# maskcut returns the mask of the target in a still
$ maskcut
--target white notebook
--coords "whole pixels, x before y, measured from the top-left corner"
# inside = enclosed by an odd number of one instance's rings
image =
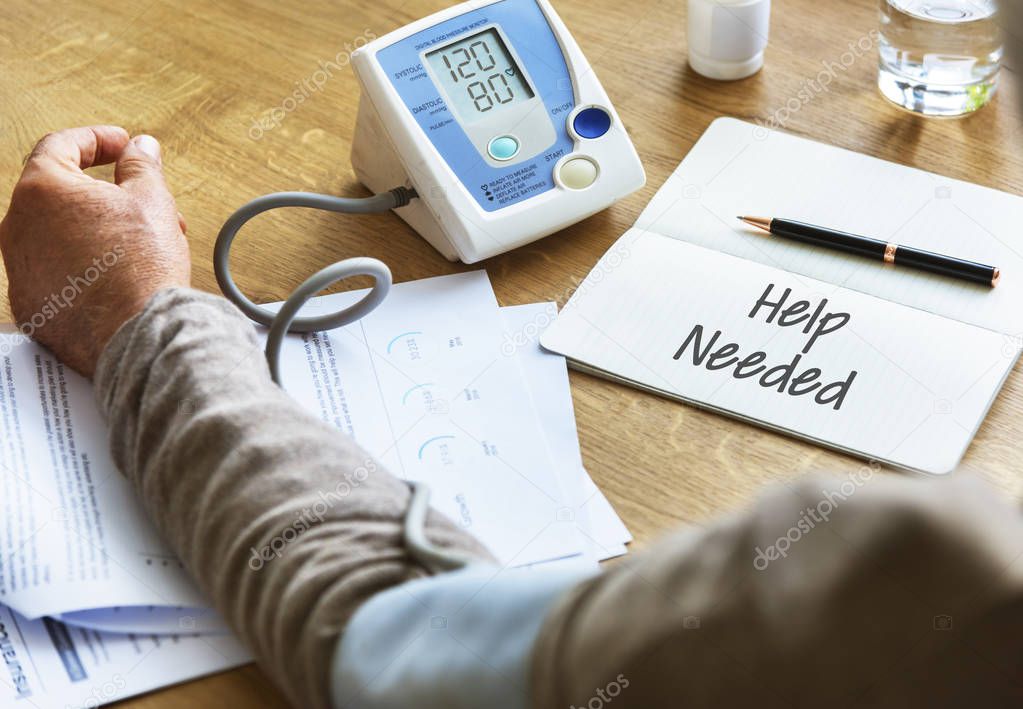
[[[711,126],[631,228],[599,262],[542,338],[543,347],[566,356],[574,367],[835,448],[900,467],[942,475],[956,468],[1020,353],[1023,328],[1022,198],[724,118]],[[742,214],[795,219],[990,264],[1002,269],[1002,282],[993,289],[758,234],[736,220]]]

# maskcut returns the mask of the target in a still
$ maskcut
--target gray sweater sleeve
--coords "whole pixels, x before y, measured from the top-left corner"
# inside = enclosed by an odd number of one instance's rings
[[[216,607],[253,650],[261,664],[297,706],[329,706],[329,665],[343,628],[358,606],[378,592],[429,574],[405,553],[401,527],[410,495],[406,485],[386,472],[350,439],[309,415],[272,382],[252,325],[225,300],[192,290],[174,289],[157,293],[142,313],[117,332],[103,354],[96,373],[96,394],[109,424],[111,449],[117,466],[133,484],[151,518]],[[435,513],[428,519],[427,534],[437,544],[488,560],[490,556],[475,540]]]

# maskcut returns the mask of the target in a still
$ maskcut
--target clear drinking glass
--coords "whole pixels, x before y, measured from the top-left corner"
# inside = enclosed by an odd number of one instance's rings
[[[987,104],[994,97],[1003,49],[1003,41],[999,25],[998,4],[996,0],[880,0],[881,21],[879,87],[884,96],[899,106],[921,114],[937,116],[959,116],[973,112]]]

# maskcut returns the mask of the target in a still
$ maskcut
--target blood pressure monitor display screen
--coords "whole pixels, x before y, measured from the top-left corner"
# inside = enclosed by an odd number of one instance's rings
[[[463,124],[470,124],[484,119],[503,109],[534,97],[534,93],[497,30],[493,27],[430,52],[425,55],[451,108]]]

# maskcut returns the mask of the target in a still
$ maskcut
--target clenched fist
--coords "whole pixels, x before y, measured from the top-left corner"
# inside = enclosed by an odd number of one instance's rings
[[[144,135],[131,139],[125,130],[111,125],[69,129],[45,136],[35,147],[14,190],[9,210],[0,225],[0,247],[8,275],[10,304],[22,333],[46,345],[65,363],[90,378],[105,345],[121,325],[141,310],[153,294],[164,288],[190,285],[190,263],[184,225],[163,177],[159,145],[154,138]],[[95,179],[83,172],[90,167],[115,162],[115,183]]]

